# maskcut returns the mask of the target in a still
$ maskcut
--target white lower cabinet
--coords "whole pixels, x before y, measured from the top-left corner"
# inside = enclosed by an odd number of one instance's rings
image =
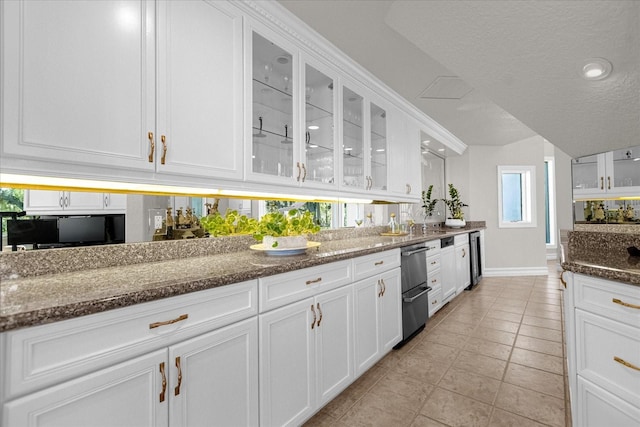
[[[5,405],[3,425],[10,426],[149,426],[180,426],[197,425],[242,426],[257,425],[258,416],[257,357],[257,320],[252,318],[164,349],[153,352],[13,401]]]
[[[385,273],[361,281],[354,284],[355,320],[355,338],[356,376],[360,375],[372,366],[398,343],[402,338],[401,303],[401,292],[400,269],[396,268]]]
[[[261,426],[299,425],[351,383],[354,377],[353,360],[353,343],[352,286],[348,285],[260,315],[260,346],[261,352],[260,386]]]
[[[185,426],[189,425],[258,426],[258,346],[257,281],[249,281],[40,326],[12,331],[0,335],[0,373],[2,377],[2,426]]]
[[[21,398],[4,405],[2,426],[92,426],[107,427],[123,425],[140,426],[168,426],[167,399],[169,395],[165,386],[164,401],[160,401],[163,385],[160,369],[161,365],[167,374],[168,368],[166,350],[159,350],[63,384]]]
[[[463,292],[465,288],[469,286],[471,282],[470,263],[470,255],[469,234],[461,234],[454,237],[455,242],[456,276],[456,296]]]
[[[578,274],[564,274],[567,284],[564,300],[567,359],[571,402],[574,426],[640,426],[640,287]]]
[[[456,255],[454,246],[450,246],[440,250],[441,264],[441,280],[443,296],[443,302],[445,303],[450,301],[456,294]]]

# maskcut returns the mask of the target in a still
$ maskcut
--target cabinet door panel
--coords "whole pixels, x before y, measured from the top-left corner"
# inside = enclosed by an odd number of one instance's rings
[[[167,404],[170,397],[168,389],[165,395],[164,402],[159,402],[162,389],[162,378],[159,367],[163,362],[167,373],[166,358],[166,350],[160,350],[149,354],[44,390],[13,401],[4,406],[2,426],[76,426],[80,427],[97,426],[101,427],[124,426],[144,426],[155,427],[168,425],[168,411]]]
[[[223,2],[179,1],[158,3],[159,26],[158,31],[159,54],[158,61],[158,136],[156,155],[157,171],[164,172],[222,178],[241,178],[242,174],[242,109],[242,74],[241,15]],[[165,143],[167,148],[164,165],[161,163]]]
[[[311,414],[314,408],[315,344],[314,334],[316,319],[311,310],[314,300],[310,298],[281,308],[259,316],[260,344],[260,424],[269,426],[294,425],[299,424]]]
[[[316,345],[318,358],[317,363],[317,372],[319,405],[324,405],[350,384],[353,380],[354,375],[353,360],[353,317],[352,313],[353,295],[351,285],[321,295],[316,298],[316,306],[321,314],[321,320],[316,332]]]
[[[383,294],[379,299],[380,308],[379,309],[380,335],[382,353],[385,354],[402,339],[401,284],[400,273],[400,269],[397,268],[381,275],[381,282],[383,286]]]
[[[206,425],[233,426],[245,426],[258,425],[258,337],[257,318],[252,318],[174,346],[169,349],[169,359],[171,367],[171,377],[170,421],[172,426],[202,426]],[[176,380],[179,374],[183,377],[178,390]]]
[[[154,128],[154,47],[153,2],[128,0],[117,2],[71,1],[37,1],[3,2],[4,62],[4,153],[72,163],[107,165],[122,168],[153,169],[147,158],[148,148],[147,132]]]
[[[380,347],[379,343],[378,322],[378,301],[381,287],[377,277],[363,280],[354,285],[354,306],[355,342],[356,376],[360,375],[373,365],[379,359],[379,351]]]
[[[64,192],[60,191],[32,190],[25,190],[24,207],[28,215],[40,212],[57,211],[62,211],[64,204]]]
[[[575,425],[583,427],[599,427],[604,426],[627,427],[637,427],[640,416],[640,410],[588,381],[578,377],[578,405],[577,412],[574,416],[575,421]]]

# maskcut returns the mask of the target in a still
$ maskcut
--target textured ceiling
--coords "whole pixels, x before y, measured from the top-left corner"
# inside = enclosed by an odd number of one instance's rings
[[[640,139],[640,1],[383,1],[280,0],[283,5],[389,86],[446,128],[468,145],[501,145],[525,139],[537,133],[573,157],[636,145]],[[438,76],[459,76],[474,89],[461,99],[423,99],[419,96]],[[593,57],[605,57],[613,63],[613,72],[607,80],[587,82],[578,75],[583,61]]]

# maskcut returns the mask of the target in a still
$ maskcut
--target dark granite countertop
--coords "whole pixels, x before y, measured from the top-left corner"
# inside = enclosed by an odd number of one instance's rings
[[[322,245],[301,255],[277,257],[246,249],[253,240],[249,238],[223,238],[168,242],[158,242],[13,253],[0,255],[0,332],[25,327],[39,325],[145,302],[231,284],[351,258],[485,228],[471,223],[462,229],[444,229],[439,232],[400,237],[383,237],[378,235],[379,230],[352,229],[347,231],[337,230],[321,233],[317,239]]]
[[[640,234],[590,232],[574,231],[569,233],[568,254],[562,265],[564,269],[573,272],[621,282],[632,285],[640,285],[640,257],[631,257],[627,251],[627,247],[634,246],[640,248]]]

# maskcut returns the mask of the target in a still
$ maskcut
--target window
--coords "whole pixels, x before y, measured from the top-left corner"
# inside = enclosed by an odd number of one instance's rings
[[[498,166],[498,196],[499,228],[536,227],[535,184],[535,166]]]

